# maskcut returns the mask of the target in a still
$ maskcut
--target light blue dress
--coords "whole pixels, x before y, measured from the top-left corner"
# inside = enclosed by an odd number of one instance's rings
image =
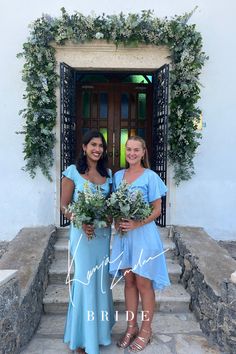
[[[111,229],[110,227],[98,229],[95,230],[96,237],[89,241],[83,230],[75,227],[71,224],[70,229],[70,248],[71,258],[70,262],[74,261],[74,277],[70,284],[70,299],[65,327],[64,338],[64,342],[69,344],[70,349],[74,350],[80,347],[85,348],[86,353],[91,354],[100,354],[99,345],[107,345],[111,344],[111,330],[114,323],[114,316],[112,296],[110,285],[109,269],[108,269]],[[78,172],[75,165],[70,165],[62,174],[74,182],[75,188],[72,200],[76,200],[78,191],[82,191],[86,180]],[[112,181],[112,176],[101,186],[104,195],[108,195]],[[96,186],[93,183],[89,182],[92,189]]]
[[[112,252],[110,262],[110,273],[115,277],[121,277],[122,275],[121,269],[131,268],[134,273],[147,278],[151,280],[154,289],[162,289],[170,284],[169,278],[166,265],[165,256],[163,252],[163,247],[157,227],[154,221],[149,223],[128,232],[123,236],[116,234],[113,241],[112,248]],[[145,169],[141,176],[138,177],[135,181],[130,184],[129,189],[134,190],[138,189],[142,192],[144,200],[149,203],[150,203],[160,198],[166,194],[167,188],[159,176],[153,171],[149,169]],[[125,170],[121,170],[114,174],[113,185],[113,189],[116,190],[120,184],[124,177]]]

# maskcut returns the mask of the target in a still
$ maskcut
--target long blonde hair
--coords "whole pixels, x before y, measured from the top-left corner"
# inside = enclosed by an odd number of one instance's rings
[[[127,144],[127,142],[131,140],[140,142],[144,151],[145,151],[144,156],[141,161],[141,165],[145,168],[150,168],[150,165],[148,156],[148,152],[145,141],[144,140],[144,139],[139,136],[135,135],[136,136],[130,136],[126,142],[125,147]]]

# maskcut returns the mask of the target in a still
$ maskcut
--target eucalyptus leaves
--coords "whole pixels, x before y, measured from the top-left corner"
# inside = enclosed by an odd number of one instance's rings
[[[115,219],[124,219],[143,220],[151,215],[152,208],[149,204],[144,201],[142,192],[139,190],[134,190],[130,189],[130,186],[124,179],[120,184],[116,191],[112,193],[110,197],[106,203],[108,207],[108,213]]]
[[[151,10],[143,11],[139,14],[90,16],[85,16],[77,12],[70,16],[63,7],[61,18],[53,18],[45,14],[32,24],[29,40],[23,46],[23,52],[18,55],[24,57],[25,61],[22,78],[26,83],[26,92],[24,96],[28,106],[21,111],[25,124],[21,133],[25,134],[24,153],[26,164],[25,169],[33,178],[36,173],[36,168],[40,167],[43,173],[50,179],[50,168],[53,164],[53,148],[55,144],[55,136],[53,129],[56,123],[56,104],[55,93],[58,81],[55,69],[56,64],[53,47],[49,44],[53,41],[62,46],[68,40],[73,42],[80,43],[97,39],[101,39],[113,42],[117,45],[122,44],[137,45],[141,43],[159,45],[166,45],[170,48],[172,65],[170,80],[171,93],[168,142],[169,146],[168,154],[170,162],[174,167],[175,175],[175,180],[177,184],[182,180],[188,180],[194,172],[193,165],[193,159],[199,142],[200,134],[196,130],[196,124],[200,111],[196,105],[199,98],[200,90],[199,75],[207,57],[202,50],[202,38],[200,33],[196,31],[195,26],[186,24],[192,13],[176,16],[169,20],[156,18]]]
[[[68,211],[72,213],[73,216],[71,220],[75,227],[82,228],[82,224],[90,224],[94,226],[94,228],[99,228],[106,227],[108,222],[108,218],[109,214],[106,205],[106,199],[102,192],[101,186],[97,185],[98,186],[93,185],[93,190],[92,190],[88,180],[83,185],[83,191],[78,191],[78,193],[76,201],[71,203],[68,207]]]

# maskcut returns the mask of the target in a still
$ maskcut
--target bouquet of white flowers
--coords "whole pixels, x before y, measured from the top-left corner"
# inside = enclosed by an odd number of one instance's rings
[[[121,220],[122,219],[143,220],[149,216],[150,216],[152,212],[152,208],[149,204],[144,201],[142,193],[140,190],[135,190],[133,191],[129,189],[129,185],[126,181],[122,181],[116,192],[113,192],[107,202],[109,216],[110,215],[115,219]]]
[[[94,226],[94,228],[99,228],[106,227],[108,221],[107,216],[107,212],[106,199],[101,190],[101,186],[94,186],[95,190],[96,191],[92,191],[90,187],[88,182],[85,182],[83,191],[78,191],[78,197],[76,201],[71,203],[68,207],[68,211],[72,213],[71,221],[77,228],[81,228],[83,224],[89,224]]]

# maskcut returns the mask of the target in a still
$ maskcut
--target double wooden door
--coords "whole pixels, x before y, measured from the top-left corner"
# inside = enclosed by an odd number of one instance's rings
[[[91,128],[95,128],[102,132],[107,142],[108,162],[113,173],[126,166],[125,155],[125,143],[128,137],[134,135],[138,135],[144,138],[149,149],[151,149],[152,117],[152,85],[145,84],[117,83],[104,83],[84,84],[78,83],[76,87],[76,109],[75,113],[76,127],[76,142],[80,144],[84,133]],[[81,147],[77,146],[76,151]]]
[[[166,182],[167,170],[167,144],[168,110],[169,76],[169,67],[167,64],[158,69],[151,74],[151,80],[146,80],[145,84],[126,83],[121,80],[130,73],[110,74],[111,81],[105,83],[97,82],[81,82],[82,73],[71,67],[65,63],[60,63],[60,105],[61,127],[61,137],[60,141],[61,151],[60,157],[61,161],[61,172],[72,163],[75,163],[77,153],[81,147],[82,136],[88,129],[95,128],[100,130],[104,135],[108,144],[108,148],[109,166],[114,172],[119,169],[125,167],[125,142],[129,136],[136,134],[142,137],[146,140],[150,158],[151,168],[158,173],[165,183]],[[157,220],[158,225],[162,226],[166,226],[166,197],[162,197],[162,214]],[[61,225],[64,226],[68,225],[69,221],[61,214]]]

